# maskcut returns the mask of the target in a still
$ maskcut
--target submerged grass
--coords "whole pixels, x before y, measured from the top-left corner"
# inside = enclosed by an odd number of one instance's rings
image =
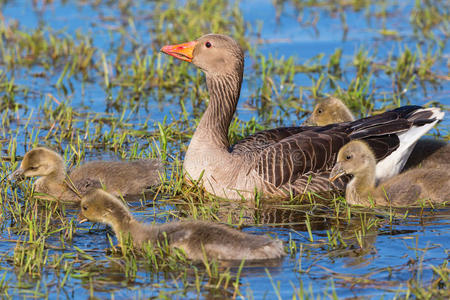
[[[352,34],[351,17],[356,14],[377,25],[374,39],[386,43],[387,53],[361,46],[352,52],[338,47],[329,56],[322,53],[305,60],[298,57],[265,54],[260,45],[263,27],[247,22],[242,15],[240,3],[221,0],[207,1],[186,1],[181,5],[173,0],[141,6],[131,1],[111,2],[114,15],[101,14],[98,25],[105,28],[110,41],[99,45],[95,35],[80,31],[69,34],[45,24],[30,29],[11,18],[0,17],[0,105],[1,117],[0,144],[2,149],[0,204],[1,234],[0,247],[0,292],[2,296],[47,297],[54,293],[75,299],[79,287],[83,287],[83,295],[121,297],[162,297],[261,298],[261,293],[278,298],[306,298],[347,296],[368,289],[367,296],[384,294],[407,298],[445,298],[449,283],[449,271],[446,259],[428,259],[438,251],[448,252],[445,243],[422,246],[416,228],[448,224],[448,208],[364,209],[348,206],[342,197],[328,200],[310,195],[280,203],[266,203],[257,198],[253,204],[223,201],[205,193],[200,185],[187,185],[181,176],[183,153],[208,100],[208,96],[202,75],[187,64],[180,64],[157,53],[163,44],[189,41],[207,32],[218,32],[232,35],[249,51],[245,79],[248,84],[238,117],[232,123],[229,134],[232,142],[262,129],[294,123],[309,113],[315,98],[330,94],[341,97],[359,117],[410,102],[420,95],[442,90],[448,83],[448,70],[441,67],[447,58],[448,21],[444,0],[415,1],[406,18],[412,34],[404,34],[389,27],[389,18],[407,9],[395,1],[381,1],[375,5],[368,1],[276,1],[277,15],[283,19],[287,8],[294,7],[300,28],[313,28],[318,35],[322,16],[339,19],[343,40]],[[87,159],[106,158],[129,159],[159,157],[166,161],[166,172],[161,185],[131,204],[133,212],[141,219],[158,222],[188,218],[226,223],[252,232],[269,233],[284,239],[289,255],[282,265],[229,265],[208,261],[194,263],[185,259],[182,253],[168,250],[167,244],[137,252],[130,243],[118,248],[113,234],[100,225],[78,226],[75,221],[78,208],[37,200],[32,197],[32,183],[28,181],[16,185],[4,179],[16,168],[24,152],[38,145],[48,146],[63,154],[69,168],[78,165]],[[408,263],[401,257],[390,266],[374,264],[381,257],[389,257],[378,243],[386,237],[403,241]],[[450,135],[447,123],[439,125],[435,135],[448,140]],[[95,1],[87,1],[83,5],[102,12],[106,7]],[[101,109],[93,108],[89,97],[105,99]],[[156,121],[152,111],[162,109],[167,116]],[[249,118],[240,118],[248,110],[256,112]],[[268,279],[261,284],[252,281],[254,277]],[[101,96],[86,96],[92,88]],[[360,274],[353,274],[345,266],[356,268]],[[42,3],[42,13],[51,8]],[[299,84],[299,78],[305,78],[307,84]],[[167,111],[167,104],[177,109]],[[448,108],[448,101],[439,104]]]

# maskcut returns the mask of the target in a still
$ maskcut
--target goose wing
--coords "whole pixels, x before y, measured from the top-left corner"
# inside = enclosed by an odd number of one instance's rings
[[[331,170],[335,162],[338,150],[350,140],[348,134],[339,131],[322,133],[309,130],[293,135],[267,147],[258,154],[255,161],[254,168],[259,176],[267,183],[269,183],[278,189],[286,185],[293,186],[310,186],[309,190],[315,190],[313,187],[317,185],[329,185],[327,178],[329,170]]]
[[[230,148],[230,152],[234,154],[239,155],[243,154],[247,152],[252,152],[256,150],[254,149],[262,150],[269,146],[279,142],[293,135],[309,130],[309,128],[305,126],[303,127],[284,127],[272,129],[267,130],[258,132],[239,141]]]
[[[417,106],[406,106],[375,116],[366,118],[351,122],[330,125],[323,127],[300,127],[299,132],[273,143],[269,144],[264,148],[258,149],[253,149],[253,155],[255,162],[253,166],[257,173],[265,182],[270,184],[276,189],[285,187],[300,190],[305,188],[305,184],[309,183],[308,190],[324,190],[324,185],[328,184],[326,179],[336,159],[339,149],[352,139],[364,139],[372,149],[378,161],[387,157],[399,147],[400,141],[398,134],[403,133],[414,126],[420,126],[436,121],[431,113]],[[339,188],[339,184],[331,188]]]

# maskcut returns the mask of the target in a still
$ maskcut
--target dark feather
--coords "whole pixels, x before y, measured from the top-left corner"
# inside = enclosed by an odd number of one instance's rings
[[[278,189],[293,190],[300,193],[308,185],[308,191],[320,191],[332,189],[342,189],[349,178],[344,178],[332,185],[328,181],[329,172],[335,163],[337,154],[340,148],[351,140],[356,139],[364,139],[372,149],[378,162],[385,158],[398,148],[400,142],[397,134],[408,130],[414,125],[426,124],[434,121],[426,118],[431,116],[431,113],[425,112],[414,113],[422,107],[416,106],[404,106],[382,114],[346,123],[333,124],[321,127],[290,127],[280,128],[259,132],[240,141],[230,148],[231,153],[238,155],[244,155],[252,157],[255,161],[254,167],[261,178],[266,182],[271,184]]]

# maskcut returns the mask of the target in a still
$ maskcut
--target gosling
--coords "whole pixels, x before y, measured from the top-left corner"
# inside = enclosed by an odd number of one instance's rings
[[[26,153],[18,169],[9,176],[9,180],[22,180],[28,177],[40,177],[34,184],[34,191],[42,195],[38,197],[48,200],[60,200],[64,202],[80,202],[82,195],[86,193],[89,189],[105,187],[106,190],[116,195],[136,195],[141,193],[146,189],[161,182],[159,174],[162,170],[162,164],[157,160],[142,160],[126,162],[120,161],[95,161],[86,163],[76,168],[67,176],[65,165],[62,157],[57,153],[44,147],[38,147]]]
[[[376,162],[374,154],[365,142],[358,140],[350,142],[340,149],[338,154],[337,161],[330,174],[330,180],[332,181],[346,174],[353,175],[351,181],[347,184],[345,196],[348,204],[352,205],[371,206],[377,205],[384,206],[408,206],[413,204],[420,200],[424,200],[436,203],[441,203],[450,200],[450,182],[449,178],[450,172],[447,168],[417,168],[409,170],[382,183],[376,188],[375,175]]]
[[[423,138],[419,140],[414,147],[403,169],[406,170],[419,166],[427,168],[436,167],[446,164],[450,164],[450,145],[448,142],[440,140]],[[310,117],[305,121],[304,125],[320,126],[324,126],[335,123],[354,121],[355,119],[353,115],[344,103],[339,99],[334,97],[330,97],[320,101],[315,107]]]
[[[140,223],[134,218],[125,204],[112,195],[100,189],[94,189],[84,196],[81,203],[80,224],[87,221],[104,223],[111,226],[120,244],[126,239],[131,237],[136,248],[142,248],[145,243],[157,244],[166,240],[171,248],[182,249],[187,257],[192,260],[201,261],[205,256],[209,259],[226,260],[254,260],[277,259],[282,258],[285,254],[282,241],[263,236],[248,234],[221,224],[199,221],[183,221],[154,225],[148,225]]]
[[[347,122],[356,120],[351,112],[348,108],[340,99],[333,97],[329,97],[319,101],[314,108],[312,113],[309,118],[305,121],[304,125],[321,126],[337,123]]]

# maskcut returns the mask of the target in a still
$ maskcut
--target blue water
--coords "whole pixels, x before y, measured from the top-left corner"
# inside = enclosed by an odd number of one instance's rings
[[[367,233],[361,250],[356,240],[345,240],[349,245],[327,246],[327,231],[334,226],[341,226],[350,237],[358,228],[359,220],[346,225],[334,225],[334,220],[319,217],[321,225],[312,229],[313,242],[304,227],[250,226],[246,231],[258,234],[267,234],[288,241],[292,239],[302,251],[288,255],[279,266],[243,268],[239,289],[245,297],[274,299],[280,291],[280,298],[290,298],[301,291],[318,295],[335,293],[340,297],[392,297],[406,288],[406,281],[415,278],[428,285],[433,276],[431,265],[437,266],[448,260],[449,238],[449,209],[428,211],[427,217],[394,218],[393,226],[388,223],[389,218],[385,216],[376,229]],[[375,17],[381,5],[375,5],[360,11],[344,8],[349,32],[344,36],[340,17],[320,7],[305,8],[301,13],[289,2],[283,4],[277,20],[277,12],[272,1],[249,0],[239,3],[240,12],[253,29],[262,26],[259,38],[254,32],[247,33],[250,43],[257,46],[257,54],[266,57],[285,58],[294,57],[294,61],[301,64],[312,60],[319,54],[323,54],[321,62],[325,64],[338,47],[343,51],[341,66],[345,71],[338,83],[345,90],[356,75],[356,70],[349,66],[356,52],[362,49],[382,63],[388,55],[396,55],[406,47],[415,52],[417,43],[421,42],[421,50],[431,47],[433,54],[439,49],[434,41],[414,32],[411,26],[409,17],[416,1],[387,1],[388,18],[382,19]],[[47,5],[39,4],[34,9],[28,1],[9,1],[0,6],[6,24],[17,20],[22,31],[41,27],[70,36],[80,35],[92,39],[92,44],[103,52],[108,61],[114,61],[117,54],[112,50],[125,39],[124,50],[129,51],[133,39],[150,55],[162,45],[154,45],[147,20],[155,4],[147,1],[135,1],[130,8],[134,15],[133,25],[127,25],[125,34],[117,30],[122,21],[117,4],[94,4],[75,1],[56,1]],[[28,93],[18,93],[15,100],[24,106],[17,112],[22,120],[11,128],[19,130],[14,134],[2,134],[1,139],[15,138],[18,144],[17,155],[24,155],[30,138],[21,129],[31,113],[31,125],[48,125],[41,130],[41,138],[47,134],[49,120],[43,120],[39,110],[39,104],[49,100],[48,93],[80,112],[96,113],[121,118],[122,109],[106,108],[119,91],[120,87],[105,88],[102,76],[93,75],[92,81],[83,81],[75,76],[62,81],[67,93],[55,86],[65,64],[47,70],[40,65],[8,71],[0,60],[0,68],[9,76],[14,76],[16,85]],[[94,249],[100,250],[89,254],[101,261],[94,265],[105,269],[94,283],[94,295],[102,298],[114,294],[114,298],[151,297],[176,291],[175,297],[208,297],[209,290],[204,286],[198,296],[192,283],[190,287],[177,287],[176,274],[153,274],[141,266],[135,279],[128,280],[113,261],[121,261],[116,256],[107,261],[103,249],[110,247],[105,226],[96,226],[88,232],[90,224],[80,226],[71,242],[61,245],[59,232],[46,241],[65,250],[49,250],[49,254],[76,253],[75,246],[88,251]],[[180,120],[181,116],[178,93],[163,89],[164,98],[159,97],[158,89],[154,88],[136,103],[125,97],[125,112],[132,129],[141,129],[140,125],[147,121],[152,131],[155,122]],[[21,283],[32,289],[50,292],[51,297],[87,298],[91,293],[90,282],[70,276],[63,288],[57,288],[64,275],[48,267],[40,278]],[[265,123],[265,115],[247,107],[250,99],[258,101],[262,81],[252,65],[259,61],[247,53],[243,88],[237,114],[240,120],[247,121],[252,118]],[[425,104],[432,100],[449,107],[450,85],[448,81],[439,80],[437,85],[429,84],[412,86],[401,98],[401,104]],[[305,108],[310,110],[314,103],[308,90],[299,87],[311,87],[321,74],[297,73],[293,81],[278,89],[294,88],[286,94],[303,99]],[[163,222],[170,218],[170,212],[177,214],[177,207],[165,202],[154,206],[140,206],[139,202],[133,206],[136,217],[145,222]],[[381,71],[373,75],[367,94],[374,94],[376,109],[385,106],[383,99],[392,95],[392,80]],[[12,256],[16,243],[6,241],[22,238],[7,228],[12,225],[4,225],[0,238],[0,255]],[[444,41],[442,54],[432,70],[442,75],[448,75],[449,42],[437,28],[434,33]],[[14,264],[3,260],[0,272],[14,282],[17,275]],[[116,158],[120,155],[111,150],[100,152],[88,150],[87,158]],[[280,122],[285,125],[302,123],[292,109],[288,109]],[[385,38],[380,33],[381,28],[394,29],[400,33],[402,40]],[[450,132],[448,115],[438,126],[440,134],[444,136]],[[6,289],[10,295],[24,296],[24,289],[17,285]],[[156,65],[165,66],[171,59],[158,53]],[[194,111],[190,99],[184,101],[189,114]],[[169,145],[176,157],[179,153],[179,144]],[[333,94],[333,87],[326,85],[322,92]],[[273,112],[280,111],[284,107],[273,102]],[[133,55],[125,58],[123,63],[130,64],[135,60]],[[76,218],[76,210],[68,210],[68,218]],[[8,155],[7,144],[2,144],[2,154]],[[47,73],[45,78],[31,76],[41,72]],[[197,74],[193,67],[187,67],[191,74]],[[306,23],[316,19],[316,24],[312,26]],[[139,111],[132,110],[133,105],[140,107]],[[276,76],[274,80],[278,85],[281,79]],[[355,279],[363,280],[353,286]],[[100,53],[96,53],[95,59],[100,59]],[[104,132],[112,129],[105,125]],[[81,262],[75,266],[83,269]]]

